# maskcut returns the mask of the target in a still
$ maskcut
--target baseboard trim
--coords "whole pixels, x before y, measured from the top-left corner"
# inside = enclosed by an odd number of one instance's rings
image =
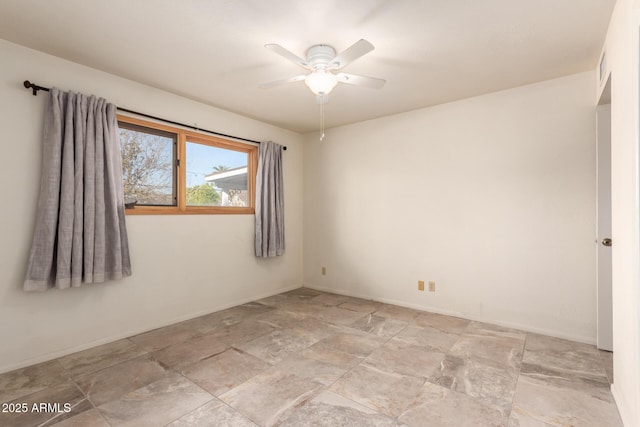
[[[294,286],[284,287],[272,292],[262,294],[248,298],[243,298],[209,309],[181,316],[149,326],[132,329],[125,332],[61,350],[47,353],[40,356],[30,358],[20,362],[0,367],[0,374],[56,359],[67,355],[130,337],[146,332],[205,315],[275,295],[292,290],[300,288],[300,284]]]
[[[549,330],[542,328],[538,328],[513,322],[507,322],[475,316],[451,310],[444,310],[439,308],[408,303],[404,301],[386,298],[378,298],[368,295],[346,292],[339,290],[313,285],[303,284],[304,287],[320,291],[369,300],[396,305],[408,308],[456,317],[474,321],[477,321],[520,330],[527,332],[535,333],[592,345],[596,345],[596,338],[562,333],[554,330]]]
[[[638,424],[633,422],[631,418],[631,412],[628,407],[623,395],[618,391],[619,389],[613,383],[611,386],[611,391],[619,413],[624,426],[633,426]]]

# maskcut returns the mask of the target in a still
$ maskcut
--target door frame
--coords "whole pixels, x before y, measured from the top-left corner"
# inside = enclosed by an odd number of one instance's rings
[[[597,347],[604,350],[613,351],[613,312],[612,289],[612,257],[613,247],[607,247],[603,245],[603,239],[612,237],[611,190],[611,74],[606,77],[605,87],[600,98],[599,104],[596,109],[596,260],[597,331]]]

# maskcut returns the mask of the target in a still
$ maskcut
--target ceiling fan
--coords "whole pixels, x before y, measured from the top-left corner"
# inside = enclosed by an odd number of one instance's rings
[[[261,84],[260,87],[264,89],[270,88],[293,82],[303,81],[316,96],[317,104],[325,104],[328,100],[328,95],[338,82],[378,89],[382,88],[387,81],[382,79],[359,75],[343,73],[335,73],[357,59],[373,50],[374,46],[366,40],[361,39],[338,55],[332,46],[321,44],[311,46],[306,52],[306,59],[301,58],[290,51],[277,44],[265,44],[266,48],[280,55],[312,73],[305,74]]]

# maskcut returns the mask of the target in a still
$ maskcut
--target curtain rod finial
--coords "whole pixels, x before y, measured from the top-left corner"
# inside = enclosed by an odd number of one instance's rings
[[[29,80],[25,80],[23,84],[25,88],[29,89],[30,87],[32,90],[32,92],[33,96],[37,96],[37,93],[38,89],[35,84],[31,83]]]

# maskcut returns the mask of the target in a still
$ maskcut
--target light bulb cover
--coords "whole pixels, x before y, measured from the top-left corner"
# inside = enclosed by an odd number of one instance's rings
[[[305,83],[314,94],[319,95],[325,95],[331,92],[338,82],[335,75],[325,70],[317,70],[310,74],[305,78]]]

